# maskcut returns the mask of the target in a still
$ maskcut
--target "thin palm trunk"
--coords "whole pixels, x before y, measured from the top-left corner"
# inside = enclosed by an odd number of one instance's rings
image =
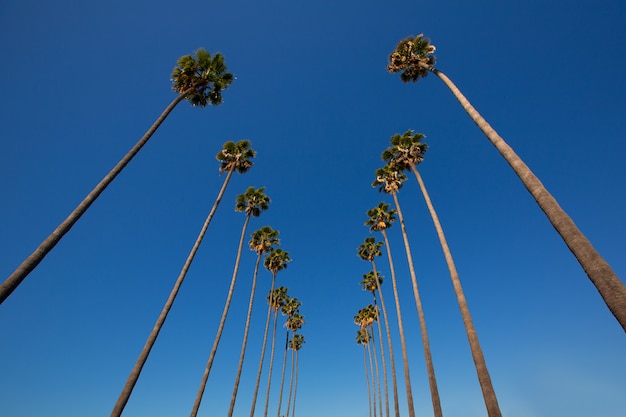
[[[392,376],[393,392],[394,400],[394,407],[395,417],[400,417],[399,404],[395,363],[392,341],[391,334],[386,307],[382,291],[382,289],[379,284],[378,288],[378,292],[381,303],[381,306],[383,314],[383,318],[385,323],[385,327],[389,351],[390,361]],[[378,279],[376,265],[374,260],[372,260],[372,265],[377,281]]]
[[[211,210],[207,217],[195,242],[167,300],[133,368],[117,401],[111,414],[111,417],[117,417],[121,416],[146,361],[171,308],[193,260],[205,235],[209,225],[222,199],[233,172],[233,170],[229,170],[224,181]]]
[[[364,367],[367,385],[368,399],[369,416],[374,417],[372,410],[372,400],[371,387],[369,373],[369,369],[367,363],[367,348],[365,344],[363,344],[363,351]]]
[[[289,416],[291,408],[291,404],[293,392],[293,386],[295,366],[295,346],[292,346],[291,353],[291,365],[290,374],[289,391],[287,407],[285,415],[287,417]],[[295,341],[295,332],[294,334],[294,343]]]
[[[70,214],[38,247],[34,252],[23,261],[20,265],[0,286],[0,305],[15,290],[28,275],[44,258],[56,245],[81,217],[105,189],[128,164],[147,142],[171,112],[192,90],[192,88],[182,93],[171,102],[144,135],[118,163],[113,168],[93,189]]]
[[[202,379],[190,416],[192,417],[196,417],[202,400],[203,395],[210,372],[219,344],[229,309],[233,294],[237,276],[247,227],[251,215],[247,213],[244,223],[239,243],[235,265],[226,301],[217,332]]]
[[[530,169],[513,150],[486,121],[476,110],[448,77],[439,70],[432,68],[431,71],[440,78],[451,91],[471,118],[497,149],[518,176],[565,243],[576,258],[612,313],[626,332],[626,287],[620,280],[607,262],[603,259],[590,242]]]
[[[280,417],[280,413],[282,405],[283,394],[286,369],[289,338],[289,331],[287,330],[286,334],[284,354],[283,359],[282,370],[281,383],[279,393],[279,399],[277,409],[277,417]]]
[[[382,417],[383,415],[382,394],[380,376],[379,366],[375,340],[374,335],[373,327],[374,326],[370,325],[370,329],[372,336],[372,348],[373,354],[376,379],[378,394],[379,416]]]
[[[277,318],[278,312],[277,310],[274,312],[273,331],[270,358],[268,378],[266,393],[264,413],[264,417],[267,417],[269,406],[269,400],[271,387],[271,383],[273,370],[273,365],[275,349],[276,334]]]
[[[228,413],[228,417],[232,417],[236,400],[243,365],[247,343],[248,336],[253,306],[257,278],[261,257],[261,253],[258,253],[257,259],[254,270],[252,283],[249,303],[242,345],[238,367],[232,395]]]
[[[456,268],[441,225],[433,205],[421,176],[415,166],[412,166],[412,170],[416,177],[430,213],[445,257],[465,327],[472,355],[489,417],[501,417],[501,413],[484,357],[473,323]]]
[[[382,229],[381,232],[384,239],[391,271],[394,296],[396,307],[397,318],[402,351],[403,363],[404,369],[405,385],[407,400],[409,415],[411,417],[415,417],[414,407],[411,384],[407,350],[401,311],[400,306],[400,301],[398,291],[394,265],[393,262],[387,234],[385,229]]]
[[[414,296],[420,324],[425,358],[433,408],[434,417],[442,417],[442,412],[438,390],[431,353],[425,318],[421,298],[419,292],[414,265],[405,224],[397,193],[392,193],[402,232],[411,278]]]
[[[266,321],[263,340],[262,344],[262,348],[256,380],[252,403],[251,408],[250,417],[254,416],[256,405],[258,393],[264,360],[265,353],[267,342],[267,338],[269,330],[269,326],[271,315],[271,306],[273,301],[272,299],[275,285],[276,275],[277,274],[273,274],[270,293],[270,300],[268,306]]]
[[[376,417],[377,413],[377,403],[376,384],[376,380],[375,371],[372,358],[372,341],[370,336],[367,345],[367,349],[369,361],[369,364],[371,379],[372,406],[373,416]]]
[[[381,359],[383,371],[384,384],[385,398],[385,405],[386,417],[389,417],[390,413],[389,404],[388,385],[388,381],[386,359],[383,337],[382,332],[382,324],[378,316],[377,325],[379,338],[379,342],[381,351]],[[374,300],[374,304],[378,313],[377,298],[374,291],[373,296]]]
[[[296,402],[298,385],[299,371],[299,350],[297,350],[295,354],[296,365],[295,370],[295,382],[293,400],[292,412],[292,416],[290,417],[295,417]]]

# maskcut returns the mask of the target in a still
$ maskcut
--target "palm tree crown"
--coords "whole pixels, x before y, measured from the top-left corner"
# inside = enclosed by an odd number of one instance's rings
[[[364,224],[369,227],[371,231],[381,231],[385,230],[390,227],[392,223],[396,220],[396,213],[397,213],[395,209],[389,209],[389,204],[382,202],[372,209],[367,211],[368,220]]]
[[[241,140],[236,143],[232,141],[224,142],[223,149],[217,153],[216,158],[220,163],[219,171],[222,172],[236,171],[242,174],[248,171],[254,163],[250,160],[256,156],[256,152],[250,148],[250,141],[246,140]]]
[[[271,250],[264,260],[264,264],[265,268],[269,270],[274,275],[279,271],[288,267],[287,262],[290,262],[291,260],[288,253],[279,248]]]
[[[379,271],[373,271],[373,270],[363,275],[363,279],[360,283],[364,291],[369,291],[373,293],[378,290],[380,286],[383,282],[383,277]]]
[[[389,57],[389,63],[387,68],[390,73],[394,73],[401,72],[400,79],[405,82],[416,82],[420,79],[427,76],[429,70],[435,65],[435,57],[433,54],[436,50],[435,46],[430,44],[430,40],[425,37],[421,34],[416,37],[411,36],[399,42],[395,50]]]
[[[254,251],[259,255],[265,254],[271,250],[274,245],[279,245],[280,241],[278,237],[279,231],[274,230],[269,226],[264,226],[256,231],[251,235],[251,239],[249,243],[250,249]]]
[[[391,146],[386,149],[382,154],[382,159],[400,170],[409,170],[419,164],[423,161],[425,152],[428,150],[428,145],[420,141],[426,136],[408,129],[403,135],[397,134],[391,137]]]
[[[215,53],[212,58],[210,53],[201,47],[194,55],[186,55],[179,58],[177,65],[173,70],[171,77],[173,84],[173,90],[186,96],[187,100],[194,106],[204,107],[208,104],[214,105],[218,105],[222,103],[222,91],[226,89],[232,82],[234,78],[233,74],[227,71],[223,56],[219,53]]]
[[[403,182],[407,180],[406,176],[399,168],[392,164],[389,164],[375,171],[376,178],[371,187],[379,187],[379,191],[390,194],[394,194],[402,188]]]
[[[357,255],[362,259],[370,262],[374,260],[376,256],[382,256],[381,246],[383,245],[383,242],[376,242],[375,237],[367,237],[361,245],[357,249]]]
[[[245,193],[237,196],[236,202],[235,211],[244,211],[249,216],[258,217],[262,211],[269,209],[270,198],[264,193],[265,187],[261,187],[255,190],[254,186],[250,186]]]

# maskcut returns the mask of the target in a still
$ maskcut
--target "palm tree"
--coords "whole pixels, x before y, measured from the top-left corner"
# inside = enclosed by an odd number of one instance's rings
[[[276,330],[278,311],[281,310],[284,304],[288,299],[287,292],[287,288],[281,286],[270,293],[267,297],[270,308],[274,312],[273,327],[272,340],[267,384],[264,413],[264,417],[267,417],[271,387],[275,349],[276,337]]]
[[[383,255],[380,248],[383,244],[382,242],[376,242],[374,237],[367,237],[364,241],[358,248],[357,255],[362,259],[371,262],[373,269],[371,273],[373,283],[369,284],[368,288],[375,297],[375,291],[378,290],[386,330],[387,342],[389,349],[390,361],[392,376],[394,402],[395,416],[399,417],[399,403],[398,396],[396,372],[394,355],[391,334],[386,307],[381,286],[382,282],[382,277],[376,268],[375,257]],[[365,275],[363,279],[367,279]],[[366,284],[362,281],[362,285]]]
[[[403,170],[412,170],[418,182],[435,227],[448,267],[453,286],[461,312],[474,362],[476,367],[479,381],[489,415],[499,416],[501,414],[483,353],[478,338],[455,264],[439,219],[417,167],[424,160],[424,155],[428,148],[426,144],[421,142],[425,136],[420,133],[414,133],[410,130],[401,135],[397,134],[391,138],[391,146],[384,151],[382,157],[391,165]]]
[[[291,412],[291,417],[295,417],[295,413],[297,390],[298,385],[299,363],[299,351],[302,347],[305,342],[303,334],[294,334],[293,338],[290,342],[290,347],[295,353],[295,382],[293,392],[293,401],[288,401],[288,407],[286,417],[289,417],[289,404],[292,403]],[[291,395],[291,388],[290,390],[290,397]]]
[[[240,212],[244,212],[246,216],[243,225],[236,258],[235,265],[225,304],[217,332],[202,379],[191,413],[191,417],[196,417],[199,409],[202,398],[210,372],[219,344],[231,302],[238,273],[247,226],[251,217],[258,217],[261,213],[269,208],[270,198],[264,193],[265,189],[263,186],[256,190],[252,185],[244,193],[237,196],[235,210]]]
[[[285,326],[287,331],[286,334],[286,342],[285,346],[282,371],[280,392],[278,404],[277,417],[281,416],[280,411],[281,411],[284,387],[284,384],[287,359],[287,355],[289,348],[289,332],[295,335],[296,332],[301,328],[304,323],[304,318],[299,311],[301,304],[295,297],[293,298],[288,297],[283,305],[281,309],[282,314],[287,316]],[[292,377],[293,375],[293,366],[292,368]]]
[[[356,340],[357,344],[363,345],[363,350],[364,366],[367,385],[368,391],[368,403],[369,413],[370,417],[374,417],[372,405],[372,385],[374,385],[370,383],[370,372],[367,363],[367,347],[369,344],[371,337],[369,331],[365,328],[360,328],[357,332]]]
[[[396,310],[402,353],[404,370],[405,384],[408,408],[410,417],[415,416],[410,377],[408,358],[401,311],[395,271],[388,238],[386,231],[396,219],[396,210],[390,209],[388,204],[381,202],[375,207],[367,212],[368,219],[364,224],[370,228],[370,231],[380,231],[384,239],[389,262],[392,279],[392,284],[396,306]]]
[[[417,282],[416,275],[405,224],[399,201],[397,194],[406,178],[403,172],[396,167],[390,164],[376,171],[376,179],[371,186],[378,186],[380,190],[392,195],[396,208],[401,227],[412,284],[413,291],[420,324],[422,338],[432,403],[435,417],[442,417],[442,413],[439,395],[436,380],[423,308]]]
[[[450,79],[435,67],[435,46],[421,34],[416,37],[411,37],[401,40],[389,58],[388,70],[392,73],[401,72],[400,79],[405,82],[416,82],[430,72],[436,75],[450,90],[470,117],[492,143],[518,176],[522,182],[580,264],[587,275],[600,294],[605,303],[626,332],[626,287],[620,280],[612,269],[596,250],[541,182],[515,152],[478,112]]]
[[[291,261],[288,253],[279,248],[271,249],[264,261],[264,265],[272,274],[272,280],[270,292],[270,298],[268,301],[268,308],[260,358],[251,408],[250,417],[254,416],[257,398],[263,366],[269,328],[269,324],[273,305],[275,301],[273,298],[275,292],[274,288],[277,274],[280,270],[287,268],[287,263]],[[284,291],[286,290],[282,287],[279,287]]]
[[[189,268],[205,235],[209,225],[220,203],[233,172],[246,173],[253,165],[252,160],[257,153],[251,149],[249,140],[241,140],[236,143],[230,141],[225,143],[222,150],[215,156],[220,163],[219,171],[226,174],[223,184],[194,244],[164,306],[129,376],[112,412],[110,417],[120,417],[143,368],[153,346],[172,306]]]
[[[236,377],[228,413],[228,417],[232,416],[234,409],[242,370],[247,342],[255,293],[258,271],[262,255],[270,251],[274,245],[278,245],[280,243],[278,238],[279,232],[274,230],[270,226],[265,226],[253,233],[249,245],[250,249],[257,253],[257,258],[253,275],[250,297],[240,356]]]
[[[211,57],[210,53],[202,48],[195,52],[195,56],[187,55],[180,58],[172,74],[173,89],[179,94],[166,108],[144,135],[131,149],[94,188],[56,229],[42,242],[34,252],[23,261],[20,265],[0,286],[0,304],[13,292],[28,275],[56,245],[73,226],[114,179],[128,164],[147,142],[171,112],[182,100],[186,99],[194,106],[204,107],[208,104],[219,105],[222,101],[221,91],[226,89],[233,82],[233,74],[228,72],[222,54],[216,53]]]
[[[371,292],[374,300],[374,306],[376,309],[376,317],[378,318],[378,306],[377,302],[376,291],[382,283],[382,279],[379,278],[379,274],[374,271],[370,271],[368,274],[364,274],[361,283],[363,290]],[[389,409],[388,382],[386,361],[382,331],[382,326],[380,321],[376,319],[379,338],[379,342],[381,350],[381,358],[383,365],[384,388],[385,392],[385,398],[386,416],[389,417]]]
[[[360,319],[359,325],[368,327],[371,336],[370,359],[371,362],[373,356],[374,360],[373,373],[375,369],[375,385],[373,380],[373,386],[372,388],[374,391],[377,385],[378,391],[379,416],[382,417],[383,412],[382,407],[382,398],[379,367],[376,348],[375,338],[373,328],[373,323],[378,323],[378,310],[376,306],[370,304],[363,309],[359,311],[359,315],[355,317],[355,323],[358,316]],[[376,410],[376,401],[374,401],[374,407]],[[373,413],[377,413],[375,409]]]

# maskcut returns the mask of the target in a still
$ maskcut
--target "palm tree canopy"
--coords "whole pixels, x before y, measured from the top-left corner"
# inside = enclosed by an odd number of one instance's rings
[[[423,161],[425,152],[428,150],[428,145],[420,141],[426,136],[408,129],[403,135],[397,134],[391,137],[391,146],[386,149],[382,154],[382,159],[389,164],[401,170],[407,170],[419,164]]]
[[[364,345],[368,344],[371,338],[369,331],[365,328],[360,328],[357,332],[356,340],[358,344]]]
[[[224,144],[222,150],[217,153],[216,158],[220,163],[219,171],[221,172],[236,171],[242,174],[248,171],[254,163],[250,160],[256,156],[256,152],[250,148],[250,141],[246,140],[241,140],[236,143],[232,141],[229,141]]]
[[[362,259],[370,262],[374,260],[376,256],[382,256],[381,246],[383,245],[383,242],[376,242],[375,237],[367,237],[361,245],[357,249],[357,255]]]
[[[259,255],[261,255],[268,252],[272,249],[274,245],[279,245],[280,241],[278,237],[279,231],[274,230],[269,226],[264,226],[251,234],[251,239],[249,245],[250,249],[254,251]]]
[[[421,34],[415,37],[411,36],[399,42],[395,50],[390,54],[387,69],[390,73],[394,73],[401,72],[400,77],[403,82],[416,82],[421,78],[425,77],[435,64],[435,57],[433,54],[436,50],[435,46],[430,44],[430,40],[425,37]]]
[[[389,204],[382,202],[372,209],[367,211],[368,220],[364,224],[369,227],[371,231],[381,231],[391,227],[391,225],[396,219],[396,210],[392,209],[389,209]]]
[[[295,297],[285,296],[283,304],[281,308],[281,312],[283,315],[292,316],[298,312],[301,305],[301,302]]]
[[[268,294],[267,299],[270,306],[272,310],[276,312],[281,309],[287,297],[287,288],[282,286],[275,289]]]
[[[354,322],[363,329],[369,326],[374,322],[378,321],[378,311],[376,307],[370,304],[359,311],[357,315],[354,316]]]
[[[270,198],[264,193],[265,187],[261,187],[257,190],[252,186],[250,186],[245,193],[238,195],[236,201],[235,211],[244,211],[249,216],[258,217],[261,213],[269,208]]]
[[[403,182],[407,180],[406,176],[399,168],[391,164],[389,164],[375,171],[376,178],[371,187],[379,187],[379,191],[391,194],[395,193],[401,189],[403,185]]]
[[[305,316],[301,315],[297,310],[295,312],[288,317],[286,321],[285,326],[289,331],[295,332],[301,328],[305,322],[304,317]]]
[[[300,350],[305,342],[304,337],[302,334],[295,334],[291,340],[289,342],[289,348],[293,350],[298,351]]]
[[[204,107],[208,104],[214,105],[218,105],[222,103],[222,91],[226,89],[232,82],[234,78],[233,74],[227,71],[223,56],[219,53],[215,53],[212,57],[209,52],[202,48],[195,51],[195,55],[186,55],[179,58],[176,66],[173,70],[171,77],[173,84],[172,89],[181,94],[186,93],[187,100],[194,106]]]
[[[383,277],[379,271],[371,271],[366,274],[363,274],[363,279],[360,283],[364,291],[375,292],[383,282]]]
[[[283,269],[287,268],[287,263],[291,261],[288,253],[279,248],[271,249],[271,250],[264,260],[264,267],[274,274]]]

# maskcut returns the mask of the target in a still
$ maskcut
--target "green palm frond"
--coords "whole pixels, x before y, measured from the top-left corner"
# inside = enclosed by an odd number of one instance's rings
[[[411,36],[399,42],[394,51],[390,54],[387,69],[390,73],[394,73],[401,72],[400,77],[403,82],[416,82],[421,78],[425,77],[435,64],[435,46],[430,44],[430,40],[425,37],[421,34],[415,37]]]

